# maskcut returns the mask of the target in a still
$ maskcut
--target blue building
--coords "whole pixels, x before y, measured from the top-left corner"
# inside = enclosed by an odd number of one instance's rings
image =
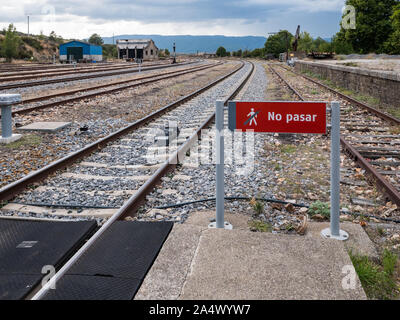
[[[75,41],[75,40],[60,45],[60,62],[68,62],[73,61],[80,62],[80,61],[97,62],[102,61],[103,56],[102,55],[102,47],[100,46],[80,41]]]

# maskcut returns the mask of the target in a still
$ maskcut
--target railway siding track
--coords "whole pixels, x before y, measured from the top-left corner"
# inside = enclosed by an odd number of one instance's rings
[[[125,89],[132,88],[179,76],[212,68],[222,64],[218,63],[216,64],[212,64],[193,67],[185,69],[142,77],[130,80],[126,80],[115,82],[108,84],[95,86],[82,89],[68,91],[35,98],[27,99],[16,105],[16,107],[12,113],[13,116],[26,114],[35,111],[48,108],[66,104],[98,96],[112,93],[124,90]],[[24,108],[20,106],[30,103],[44,101],[64,96],[68,96],[69,95],[78,95],[73,97],[60,100],[53,101]],[[92,93],[80,94],[87,91],[96,91]],[[99,91],[99,89],[105,88],[109,87],[110,89]],[[127,84],[132,82],[134,84]]]
[[[125,64],[117,63],[119,64],[112,64],[99,66],[81,67],[65,67],[63,68],[59,67],[55,67],[52,69],[47,69],[32,71],[23,71],[23,69],[15,73],[11,68],[8,72],[7,69],[0,69],[0,81],[3,82],[8,81],[12,81],[11,78],[22,78],[13,80],[24,80],[37,78],[49,76],[53,75],[62,75],[62,73],[66,72],[65,74],[83,73],[83,71],[94,72],[106,70],[120,69],[127,68],[138,67],[139,65],[135,63]],[[142,64],[143,67],[149,64],[149,63],[145,64]],[[26,76],[30,76],[34,76],[32,78]]]
[[[345,153],[356,162],[365,170],[368,175],[383,193],[394,203],[400,207],[400,177],[399,166],[400,152],[398,146],[400,143],[400,135],[392,132],[397,132],[400,125],[400,120],[364,104],[308,77],[295,73],[298,77],[302,77],[317,86],[324,89],[343,100],[350,103],[350,107],[343,107],[347,103],[342,103],[342,118],[341,122],[342,128],[341,144]],[[302,100],[306,100],[282,75],[269,64],[269,68],[282,80]],[[294,71],[281,67],[286,72],[292,72]]]
[[[105,72],[101,72],[94,74],[85,75],[73,77],[66,77],[54,79],[39,80],[35,81],[0,85],[0,91],[19,88],[33,87],[38,86],[57,83],[62,83],[74,81],[90,79],[120,75],[139,72],[139,68],[135,67],[126,70]],[[190,62],[180,63],[167,65],[163,65],[149,66],[140,68],[141,71],[148,71],[166,68],[171,68],[179,66],[191,64],[196,63],[192,61]]]
[[[57,70],[33,72],[19,72],[15,74],[5,74],[0,72],[0,82],[3,82],[25,80],[41,78],[53,77],[74,74],[80,74],[101,72],[117,70],[134,68],[138,68],[140,66],[137,64],[131,64],[127,65],[115,64],[115,65],[104,67],[97,67],[77,68],[72,70],[68,69]],[[168,65],[164,63],[158,63],[156,64],[143,64],[142,67],[151,66]]]

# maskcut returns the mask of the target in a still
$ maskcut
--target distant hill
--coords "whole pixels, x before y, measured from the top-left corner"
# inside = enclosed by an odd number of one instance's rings
[[[201,36],[179,35],[174,36],[152,35],[119,35],[114,37],[114,40],[121,39],[140,39],[149,38],[153,39],[156,45],[159,49],[163,49],[167,48],[171,53],[172,51],[173,43],[176,42],[176,49],[178,53],[214,52],[218,49],[219,46],[223,46],[228,51],[236,51],[240,49],[244,50],[246,49],[251,50],[263,47],[266,41],[266,37],[252,36],[244,36],[238,37],[214,35],[216,36]],[[113,44],[113,37],[103,37],[104,44]]]

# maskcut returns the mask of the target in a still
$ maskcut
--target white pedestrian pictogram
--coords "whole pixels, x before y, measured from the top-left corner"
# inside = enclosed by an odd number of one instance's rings
[[[257,126],[257,121],[256,123],[257,114],[259,113],[254,112],[254,108],[251,108],[251,112],[246,116],[251,118],[249,118],[250,122],[249,125],[251,126],[254,120],[255,125]]]

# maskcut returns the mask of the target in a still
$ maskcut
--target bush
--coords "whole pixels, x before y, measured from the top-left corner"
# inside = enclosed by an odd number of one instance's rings
[[[34,48],[39,51],[43,50],[43,46],[41,45],[40,41],[32,37],[28,37],[24,36],[21,38],[24,43]]]
[[[17,33],[16,29],[13,24],[10,24],[7,30],[4,29],[5,35],[5,37],[2,43],[1,52],[2,56],[6,58],[8,62],[17,57],[18,57],[20,42],[21,44],[21,40]]]

